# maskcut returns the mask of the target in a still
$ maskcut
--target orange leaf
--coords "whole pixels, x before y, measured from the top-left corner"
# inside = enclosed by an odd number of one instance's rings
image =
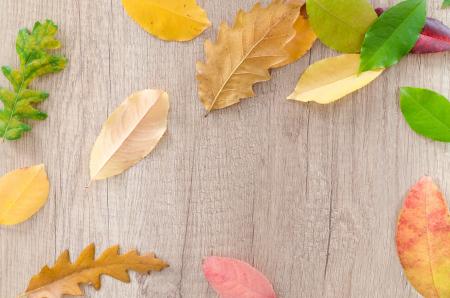
[[[150,271],[160,271],[169,265],[159,259],[155,258],[153,254],[149,254],[141,256],[134,250],[122,255],[119,254],[119,246],[114,246],[109,248],[97,259],[95,259],[95,246],[91,244],[83,250],[75,263],[72,263],[68,251],[62,253],[55,263],[54,267],[50,268],[47,266],[43,267],[40,273],[32,278],[26,291],[21,297],[34,298],[60,298],[65,295],[82,296],[83,292],[80,286],[82,284],[91,284],[97,291],[101,285],[100,277],[104,274],[108,275],[123,282],[129,282],[129,277],[128,270],[132,270],[141,273],[146,273]]]
[[[396,241],[397,245],[398,254],[406,275],[409,280],[419,293],[428,298],[435,297],[450,297],[450,221],[448,208],[444,198],[437,185],[428,177],[424,177],[411,189],[405,201],[398,220]]]
[[[303,56],[310,50],[317,38],[310,24],[306,15],[305,8],[307,6],[303,6],[301,10],[302,12],[294,24],[294,28],[296,32],[295,37],[285,46],[285,50],[290,54],[288,59],[274,66],[274,68],[281,67],[289,64],[294,62],[299,59]]]

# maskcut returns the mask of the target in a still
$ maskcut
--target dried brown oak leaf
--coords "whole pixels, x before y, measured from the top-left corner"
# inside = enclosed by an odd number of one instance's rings
[[[71,263],[69,252],[66,250],[61,254],[52,268],[46,266],[42,268],[41,272],[32,278],[25,293],[20,296],[30,298],[60,298],[64,295],[83,296],[82,284],[91,284],[97,291],[101,286],[101,275],[108,275],[123,282],[130,282],[128,270],[132,270],[141,273],[146,273],[152,271],[160,271],[168,266],[165,262],[159,259],[155,258],[154,254],[149,254],[140,256],[136,250],[132,250],[122,255],[119,254],[119,246],[113,246],[104,251],[102,255],[97,259],[95,259],[95,246],[91,244],[83,250],[75,263]]]
[[[205,63],[197,62],[197,75],[199,96],[207,112],[227,107],[237,103],[242,99],[250,97],[254,95],[252,86],[258,82],[269,80],[271,75],[268,70],[291,58],[285,47],[295,36],[296,32],[293,26],[299,16],[300,8],[299,3],[287,3],[280,0],[274,0],[269,6],[263,7],[258,2],[249,12],[239,11],[236,17],[234,26],[230,28],[226,23],[222,23],[219,30],[217,40],[214,44],[210,39],[206,41],[204,47],[206,59]]]

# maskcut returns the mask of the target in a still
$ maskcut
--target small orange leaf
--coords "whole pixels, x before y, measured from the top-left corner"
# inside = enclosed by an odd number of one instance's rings
[[[428,298],[437,297],[450,297],[450,220],[448,208],[444,198],[437,185],[428,177],[424,177],[411,189],[405,201],[398,220],[396,241],[397,245],[398,254],[406,275],[409,280],[419,293]]]
[[[54,267],[44,266],[39,274],[32,278],[26,291],[21,297],[34,298],[61,298],[65,295],[80,296],[84,295],[83,291],[80,286],[83,284],[90,284],[97,290],[101,287],[101,283],[100,279],[101,275],[108,275],[123,282],[130,282],[128,270],[132,270],[141,273],[146,273],[152,271],[160,271],[168,266],[166,263],[159,259],[155,258],[153,254],[148,254],[141,257],[134,249],[123,255],[119,255],[119,246],[114,246],[109,248],[97,259],[95,259],[95,246],[91,244],[83,250],[75,263],[72,263],[68,251],[62,253],[55,263]]]
[[[301,10],[302,12],[294,24],[294,28],[296,32],[295,37],[285,46],[285,50],[290,54],[288,59],[274,66],[274,68],[281,67],[289,64],[294,62],[299,59],[307,53],[312,47],[317,38],[310,24],[306,15],[305,8],[307,6],[303,6]]]

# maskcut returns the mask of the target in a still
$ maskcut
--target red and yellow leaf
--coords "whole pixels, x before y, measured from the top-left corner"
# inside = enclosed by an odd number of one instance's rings
[[[450,221],[448,208],[443,195],[436,184],[428,177],[424,177],[411,189],[405,201],[398,220],[396,241],[397,245],[398,254],[406,275],[409,280],[419,293],[427,298],[440,297],[450,297]]]

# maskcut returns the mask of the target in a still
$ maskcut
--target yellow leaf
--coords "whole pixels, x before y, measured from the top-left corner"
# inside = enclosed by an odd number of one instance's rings
[[[46,203],[49,193],[49,182],[44,165],[38,165],[32,167],[16,170],[7,174],[0,178],[0,225],[14,225],[25,221],[38,212],[41,207]]]
[[[359,54],[347,54],[322,60],[310,66],[301,77],[293,93],[287,98],[290,99],[305,102],[314,101],[321,104],[326,104],[331,103],[363,87],[371,82],[379,76],[385,70],[368,71],[359,74],[360,57]]]
[[[197,4],[195,0],[122,0],[123,5],[128,15],[132,18],[149,33],[161,39],[171,41],[186,41],[191,40],[199,35],[211,25],[205,11]]]
[[[289,54],[289,58],[286,60],[274,66],[275,68],[284,66],[294,62],[299,59],[303,56],[310,50],[317,38],[311,26],[310,25],[306,15],[300,14],[295,23],[294,24],[294,28],[296,32],[295,36],[285,47],[285,48]],[[306,7],[302,6],[302,11]]]
[[[221,109],[237,103],[242,99],[253,96],[253,84],[270,79],[269,69],[288,59],[289,55],[284,46],[296,35],[293,26],[299,15],[299,6],[295,4],[289,4],[278,0],[274,0],[269,6],[264,8],[258,3],[248,12],[239,11],[235,24],[231,29],[225,22],[220,27],[216,43],[207,40],[204,45],[206,59],[205,63],[197,62],[197,75],[199,94],[200,99],[208,112],[212,110]]]
[[[154,254],[149,254],[141,256],[134,250],[122,255],[119,254],[119,246],[114,246],[109,248],[95,261],[95,246],[91,244],[83,250],[75,263],[72,263],[68,251],[63,252],[56,261],[54,267],[44,266],[39,274],[32,278],[25,293],[20,297],[35,298],[61,298],[65,295],[80,296],[84,295],[83,291],[80,286],[84,284],[91,284],[97,291],[101,286],[101,275],[108,275],[123,282],[130,282],[128,270],[132,270],[141,273],[146,273],[152,271],[160,271],[169,266],[160,259],[155,258]]]
[[[119,174],[137,163],[150,153],[155,147],[164,134],[167,128],[167,119],[169,108],[169,98],[167,93],[161,90],[144,90],[133,94],[129,97],[113,112],[105,123],[100,134],[97,139],[91,153],[90,166],[91,180],[98,180],[105,179]]]

